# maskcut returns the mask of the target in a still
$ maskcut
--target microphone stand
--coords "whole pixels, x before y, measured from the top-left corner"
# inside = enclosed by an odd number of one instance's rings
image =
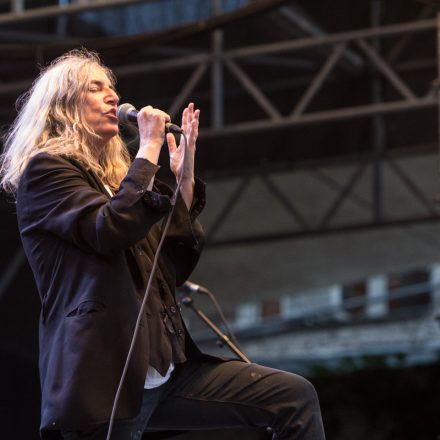
[[[187,307],[191,308],[199,317],[219,338],[219,342],[227,345],[234,354],[235,354],[243,361],[250,364],[251,362],[239,348],[231,341],[229,337],[220,330],[201,310],[195,307],[193,298],[191,297],[190,293],[182,293],[180,297],[180,302]],[[267,433],[272,436],[273,432],[273,427],[272,429],[269,425],[266,429]]]
[[[191,308],[196,314],[219,338],[220,342],[228,346],[230,350],[242,360],[247,363],[252,363],[237,346],[231,341],[229,337],[220,330],[201,310],[196,308],[194,304],[193,298],[187,292],[180,297],[180,302],[187,307]]]

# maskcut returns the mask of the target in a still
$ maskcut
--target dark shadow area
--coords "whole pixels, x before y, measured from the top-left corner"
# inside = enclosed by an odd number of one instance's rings
[[[431,440],[438,439],[440,434],[440,421],[437,410],[440,406],[440,362],[432,365],[398,369],[378,366],[350,373],[322,374],[312,380],[319,394],[327,436],[327,440]]]
[[[378,366],[354,372],[320,373],[310,378],[316,387],[319,395],[328,440],[435,440],[440,434],[440,420],[437,415],[440,404],[440,363],[430,365],[399,369]],[[1,379],[0,422],[0,439],[37,440],[40,404],[39,386],[36,364],[30,360],[4,351],[1,354],[0,375]],[[270,435],[263,429],[241,429],[237,430],[220,430],[192,432],[182,432],[150,433],[143,438],[154,439],[173,438],[183,440],[194,440],[205,439],[208,435],[211,440],[230,439],[245,440],[270,439]]]

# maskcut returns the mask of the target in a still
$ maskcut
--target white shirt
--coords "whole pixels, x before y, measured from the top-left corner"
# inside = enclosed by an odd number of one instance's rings
[[[151,366],[148,367],[147,374],[144,386],[145,389],[150,389],[158,387],[168,381],[175,366],[173,362],[171,362],[168,370],[165,375],[166,376],[161,376],[159,372]]]

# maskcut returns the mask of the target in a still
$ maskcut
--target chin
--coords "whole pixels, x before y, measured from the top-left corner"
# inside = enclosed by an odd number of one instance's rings
[[[105,141],[105,143],[109,142],[110,140],[119,134],[119,130],[111,130],[113,131],[109,131],[100,134],[101,138]]]

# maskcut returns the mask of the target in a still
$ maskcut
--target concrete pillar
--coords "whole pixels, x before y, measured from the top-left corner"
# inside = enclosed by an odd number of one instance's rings
[[[367,281],[367,303],[365,309],[366,316],[371,318],[375,318],[382,317],[387,315],[389,310],[388,297],[388,281],[386,275],[381,274],[369,277]]]
[[[432,306],[432,311],[433,315],[440,318],[440,263],[435,263],[431,265],[430,282],[432,288],[431,292]]]
[[[342,285],[338,284],[334,284],[328,288],[329,294],[328,292],[329,298],[329,304],[333,311],[333,317],[339,320],[345,320],[349,317],[347,313],[343,306],[343,290]]]
[[[245,303],[238,306],[236,310],[236,316],[235,325],[238,327],[245,327],[259,323],[261,320],[261,304],[258,302],[252,302],[248,303]]]

